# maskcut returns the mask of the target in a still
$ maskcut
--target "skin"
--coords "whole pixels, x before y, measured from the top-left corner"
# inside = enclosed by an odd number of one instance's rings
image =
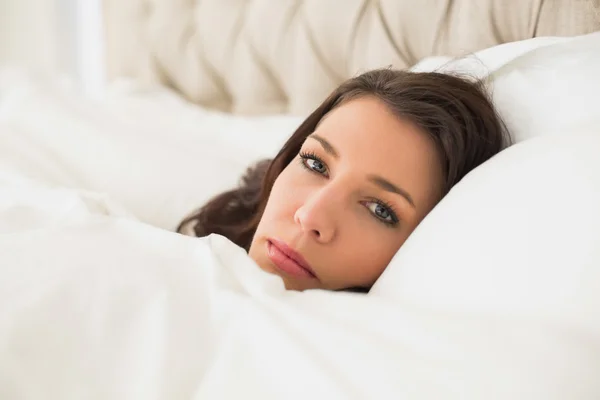
[[[323,118],[314,133],[306,139],[300,153],[281,173],[274,184],[265,210],[250,247],[249,255],[263,270],[280,276],[288,290],[303,290],[315,288],[337,290],[358,287],[369,288],[378,279],[397,251],[416,227],[440,200],[443,177],[439,157],[433,142],[424,131],[408,120],[396,117],[383,102],[370,96],[348,101],[330,112]],[[274,238],[282,241],[302,255],[317,277],[299,277],[283,272],[269,258],[269,240]],[[373,175],[382,178],[407,196],[390,191],[390,187],[372,180]]]

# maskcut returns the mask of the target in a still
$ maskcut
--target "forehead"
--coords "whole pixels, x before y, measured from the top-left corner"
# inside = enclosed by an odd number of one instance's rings
[[[401,185],[416,198],[432,196],[432,191],[438,191],[441,186],[441,170],[439,156],[433,140],[410,119],[397,116],[380,100],[370,95],[350,100],[332,110],[322,119],[315,132],[333,145],[340,154],[340,160],[351,170],[356,172],[380,175],[396,184]]]

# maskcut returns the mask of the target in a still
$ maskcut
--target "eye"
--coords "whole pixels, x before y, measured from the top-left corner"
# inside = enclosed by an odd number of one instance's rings
[[[302,166],[312,172],[317,173],[321,175],[328,176],[328,170],[326,165],[319,157],[312,153],[300,153],[300,159]]]
[[[398,218],[392,208],[392,207],[380,201],[370,201],[372,202],[367,202],[366,206],[373,215],[382,222],[388,225],[393,226],[397,225],[399,221]]]
[[[322,174],[326,172],[326,168],[324,164],[320,161],[318,160],[309,159],[305,160],[306,165],[311,169]]]

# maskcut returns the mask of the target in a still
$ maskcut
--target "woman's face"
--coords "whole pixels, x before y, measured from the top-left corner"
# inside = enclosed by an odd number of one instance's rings
[[[419,223],[441,198],[442,170],[437,151],[431,139],[413,123],[394,116],[384,103],[373,97],[367,96],[349,101],[329,112],[322,120],[313,134],[306,139],[299,154],[281,173],[274,184],[267,205],[252,242],[249,254],[263,270],[279,275],[283,280],[287,289],[300,290],[315,288],[335,290],[359,287],[369,288],[382,273],[396,252]]]

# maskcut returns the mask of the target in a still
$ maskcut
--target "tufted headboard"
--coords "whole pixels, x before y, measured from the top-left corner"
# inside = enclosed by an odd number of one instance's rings
[[[384,66],[409,67],[428,55],[461,56],[497,44],[540,36],[572,36],[600,30],[600,0],[211,0],[103,0],[104,7],[108,79],[124,76],[165,84],[176,90],[192,102],[230,112],[248,114],[283,113],[304,114],[315,107],[341,81],[366,69]]]

